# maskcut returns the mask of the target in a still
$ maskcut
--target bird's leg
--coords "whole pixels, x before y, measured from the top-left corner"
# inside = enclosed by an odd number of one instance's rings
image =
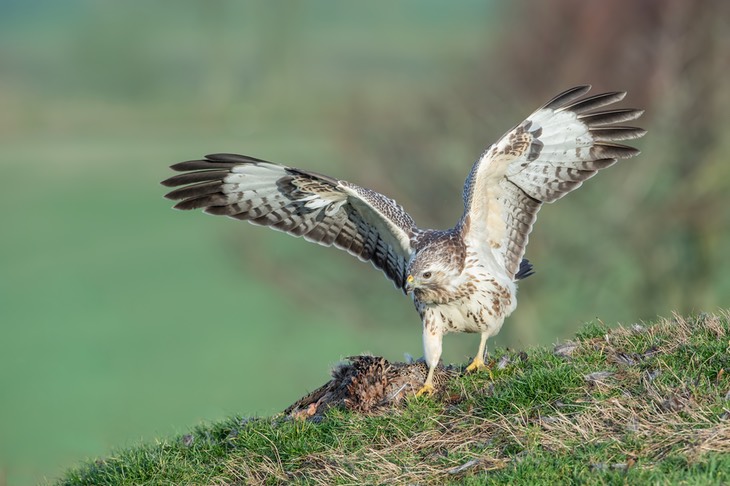
[[[487,368],[487,367],[484,361],[484,355],[485,353],[487,340],[490,334],[484,331],[481,335],[481,339],[477,355],[476,355],[471,363],[466,369],[467,372],[478,371],[482,370]]]
[[[423,386],[416,394],[418,396],[425,394],[431,395],[435,392],[435,388],[433,384],[433,375],[440,358],[442,350],[442,334],[441,329],[431,322],[424,321],[423,334],[424,356],[429,369],[427,377]]]
[[[433,385],[433,374],[436,367],[429,367],[428,374],[425,382],[423,386],[419,390],[416,394],[416,396],[420,396],[425,394],[427,395],[431,395],[435,392],[435,388]]]

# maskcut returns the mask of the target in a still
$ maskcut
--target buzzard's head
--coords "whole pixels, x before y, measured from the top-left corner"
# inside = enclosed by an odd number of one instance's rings
[[[457,244],[449,237],[444,237],[431,242],[418,251],[412,258],[407,267],[407,277],[404,287],[407,293],[413,292],[414,297],[425,303],[438,302],[442,303],[451,300],[449,296],[454,292],[460,283],[460,279],[464,266],[463,253]]]

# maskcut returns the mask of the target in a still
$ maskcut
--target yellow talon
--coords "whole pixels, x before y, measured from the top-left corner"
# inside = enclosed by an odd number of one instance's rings
[[[473,372],[480,371],[486,369],[488,369],[488,367],[485,363],[481,357],[475,357],[471,364],[467,366],[466,371],[469,372]]]
[[[433,385],[429,384],[424,384],[424,385],[416,394],[417,397],[424,395],[428,395],[429,396],[434,394],[435,393],[435,389]]]

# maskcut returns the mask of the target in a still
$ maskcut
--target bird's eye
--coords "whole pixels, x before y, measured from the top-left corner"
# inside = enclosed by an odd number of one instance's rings
[[[422,276],[425,279],[430,279],[432,276],[432,272],[424,272]]]

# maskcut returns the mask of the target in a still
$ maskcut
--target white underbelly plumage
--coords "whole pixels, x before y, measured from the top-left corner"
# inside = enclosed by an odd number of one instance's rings
[[[516,306],[516,286],[512,284],[501,285],[493,279],[479,281],[476,291],[469,295],[448,303],[427,305],[425,310],[427,315],[426,322],[440,323],[441,332],[445,334],[451,332],[482,333],[487,332],[492,336],[498,333],[506,317],[510,315]]]

